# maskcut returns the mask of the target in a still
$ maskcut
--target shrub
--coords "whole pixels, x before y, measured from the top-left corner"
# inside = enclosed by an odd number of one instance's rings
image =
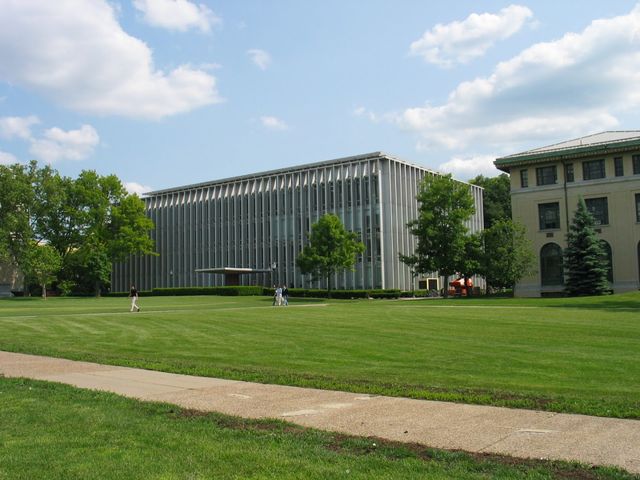
[[[380,289],[372,290],[368,291],[369,297],[374,298],[395,298],[395,299],[399,298],[401,293],[399,289],[385,289],[387,290]]]
[[[429,296],[429,291],[425,289],[420,290],[406,291],[401,291],[400,293],[400,297],[403,298],[407,298],[418,297],[420,298]]]
[[[151,291],[153,296],[176,296],[199,295],[239,296],[247,296],[262,295],[263,291],[263,287],[259,286],[221,286],[217,287],[191,287],[169,288],[155,288]]]

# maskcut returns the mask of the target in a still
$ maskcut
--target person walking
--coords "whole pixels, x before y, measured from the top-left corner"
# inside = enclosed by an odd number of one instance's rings
[[[276,304],[277,306],[281,306],[282,304],[282,289],[279,285],[276,289],[275,293],[276,295]]]
[[[288,287],[285,285],[284,284],[282,291],[284,306],[288,306],[288,298],[289,294]]]
[[[130,292],[129,296],[131,299],[131,307],[130,311],[133,313],[134,309],[138,312],[142,309],[137,305],[138,295],[139,297],[138,292],[135,286],[135,285],[132,284],[130,288]]]

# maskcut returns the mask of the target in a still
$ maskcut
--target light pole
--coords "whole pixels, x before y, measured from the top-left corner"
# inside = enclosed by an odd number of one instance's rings
[[[274,273],[277,267],[277,263],[275,262],[274,261],[271,265],[271,283],[275,288],[274,277]]]

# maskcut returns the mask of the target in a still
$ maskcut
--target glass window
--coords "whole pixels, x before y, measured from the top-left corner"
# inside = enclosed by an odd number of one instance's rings
[[[633,174],[635,175],[640,174],[640,155],[634,155],[632,156],[633,170]]]
[[[615,175],[616,177],[623,176],[624,174],[623,158],[621,157],[615,157],[614,160],[614,165]]]
[[[613,281],[613,271],[612,254],[612,250],[610,245],[606,240],[601,240],[600,242],[602,246],[604,254],[604,259],[607,265],[607,279],[611,284]]]
[[[596,225],[609,225],[608,212],[608,202],[606,196],[601,198],[597,198],[587,199],[585,201],[587,208],[594,218]]]
[[[538,204],[539,214],[539,220],[540,230],[556,229],[560,228],[560,222],[559,205],[558,201],[553,203]]]
[[[574,167],[572,163],[570,164],[566,164],[565,167],[565,174],[566,182],[571,183],[569,182],[574,182]]]
[[[557,175],[556,166],[540,167],[536,168],[536,177],[537,185],[544,185],[555,184],[557,180]]]
[[[591,180],[596,179],[605,178],[605,163],[603,159],[598,160],[587,161],[582,163],[583,167],[583,180]]]
[[[563,259],[562,250],[559,245],[552,243],[548,243],[541,248],[540,255],[540,260],[541,282],[542,286],[560,286],[564,284]]]
[[[520,174],[521,188],[527,188],[528,186],[528,170],[526,169],[522,169],[524,170],[520,170]]]
[[[639,222],[640,222],[640,193],[636,193],[635,195],[636,213],[636,221]]]

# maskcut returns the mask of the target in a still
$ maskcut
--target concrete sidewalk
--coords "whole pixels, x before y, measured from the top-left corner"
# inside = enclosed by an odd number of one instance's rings
[[[437,448],[504,454],[517,457],[574,460],[589,464],[618,466],[634,473],[640,473],[640,421],[586,416],[378,396],[189,376],[138,369],[103,365],[0,351],[0,374],[10,377],[24,377],[63,383],[85,388],[108,391],[143,400],[169,402],[183,407],[206,411],[213,411],[250,418],[278,418],[304,426],[362,436],[375,436],[400,442],[414,442]]]

